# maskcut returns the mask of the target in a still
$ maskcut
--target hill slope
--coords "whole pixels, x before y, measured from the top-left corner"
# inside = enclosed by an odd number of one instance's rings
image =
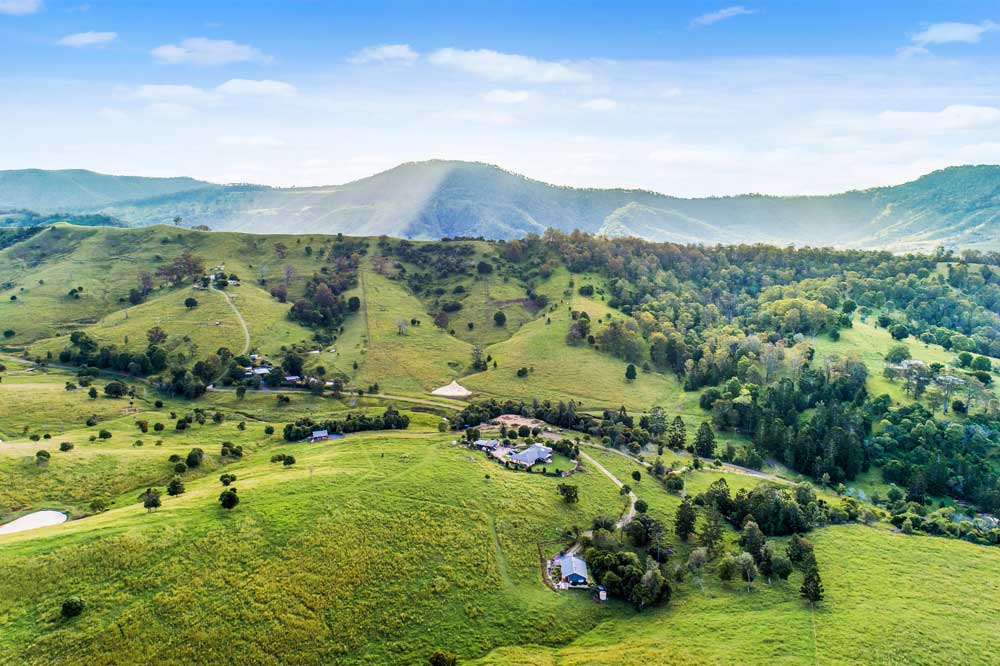
[[[184,177],[170,178],[155,178],[105,175],[85,170],[57,170],[26,169],[22,170],[0,171],[0,208],[24,208],[42,212],[62,212],[72,208],[98,207],[125,200],[140,199],[202,187],[208,183]]]

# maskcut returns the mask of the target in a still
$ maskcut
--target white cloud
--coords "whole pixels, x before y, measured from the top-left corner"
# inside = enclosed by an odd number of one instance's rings
[[[198,37],[185,39],[179,44],[168,44],[157,47],[150,52],[155,59],[165,64],[192,64],[206,66],[215,66],[243,62],[272,62],[272,57],[249,45],[239,44],[229,40],[216,40]]]
[[[1000,108],[969,105],[949,105],[938,111],[927,112],[921,111],[900,111],[888,110],[879,114],[879,119],[893,128],[914,131],[943,131],[972,130],[996,127],[1000,124]]]
[[[131,96],[138,99],[153,101],[183,101],[188,103],[207,102],[215,100],[216,96],[198,87],[180,84],[144,84],[135,89]]]
[[[977,24],[957,22],[948,22],[934,23],[927,25],[925,29],[911,37],[911,44],[903,47],[896,52],[901,59],[907,59],[914,56],[930,54],[928,46],[956,43],[972,44],[979,43],[985,34],[1000,29],[1000,24],[987,20]]]
[[[19,16],[31,14],[37,12],[42,8],[42,4],[41,0],[0,0],[0,14]]]
[[[516,104],[525,102],[530,98],[531,93],[525,90],[494,89],[481,94],[481,98],[485,101],[493,103],[506,104]]]
[[[128,119],[128,115],[123,111],[119,109],[110,107],[103,107],[98,110],[97,114],[100,119],[112,122],[120,122]]]
[[[419,54],[407,44],[385,44],[365,47],[348,58],[348,62],[352,64],[384,63],[410,65],[418,59]]]
[[[223,94],[234,95],[251,95],[260,96],[291,97],[297,95],[297,88],[293,85],[282,81],[270,80],[230,79],[217,87],[216,91]]]
[[[737,5],[724,8],[717,11],[701,15],[693,19],[689,24],[689,28],[695,29],[708,26],[735,17],[757,13],[757,10],[747,9],[746,7]]]
[[[170,102],[160,102],[151,104],[146,107],[146,113],[157,119],[176,120],[185,119],[191,117],[194,113],[195,109],[188,105]]]
[[[985,33],[999,29],[1000,25],[992,21],[984,21],[978,24],[954,22],[946,22],[930,24],[921,32],[913,36],[912,41],[916,44],[921,46],[952,43],[979,43]]]
[[[500,81],[505,80],[539,84],[544,83],[579,83],[589,81],[591,75],[560,62],[544,61],[523,55],[502,53],[491,50],[465,50],[445,48],[432,53],[429,58],[430,62],[436,65],[461,70],[487,79]]]
[[[216,138],[216,142],[220,145],[233,146],[273,148],[285,146],[287,144],[282,140],[271,136],[253,135],[224,135]]]
[[[578,105],[581,109],[601,111],[608,111],[616,109],[618,105],[615,100],[605,97],[601,97],[588,100]]]
[[[118,36],[117,32],[99,32],[90,31],[67,35],[56,42],[58,45],[74,47],[98,46],[107,44],[117,40]]]

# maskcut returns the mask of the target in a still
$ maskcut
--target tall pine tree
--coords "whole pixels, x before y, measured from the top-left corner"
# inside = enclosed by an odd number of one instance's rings
[[[823,599],[824,591],[815,557],[809,556],[805,563],[805,575],[803,583],[800,589],[800,595],[809,602],[813,606]]]

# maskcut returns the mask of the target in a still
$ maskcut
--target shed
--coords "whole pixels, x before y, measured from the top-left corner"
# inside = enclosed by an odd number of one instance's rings
[[[324,430],[313,431],[309,439],[310,442],[314,442],[323,441],[329,439],[329,435],[328,431],[324,429]]]

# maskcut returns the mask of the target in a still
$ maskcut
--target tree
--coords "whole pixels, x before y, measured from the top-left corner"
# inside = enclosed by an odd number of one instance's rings
[[[806,563],[805,570],[805,576],[800,591],[800,596],[808,601],[812,607],[824,598],[824,590],[816,562],[815,558],[811,554]]]
[[[645,500],[639,499],[635,503],[635,509],[637,513],[646,513],[648,510],[648,504]]]
[[[238,504],[240,500],[237,494],[236,488],[231,487],[224,490],[219,497],[219,502],[224,509],[231,511]]]
[[[187,468],[196,468],[200,466],[205,452],[200,448],[195,447],[187,454],[186,461]]]
[[[742,529],[739,540],[739,545],[742,550],[751,554],[756,562],[760,562],[765,542],[765,537],[757,523],[752,520],[747,520]]]
[[[733,579],[739,572],[739,566],[735,557],[731,555],[726,555],[719,564],[718,569],[718,573],[720,580],[727,582]]]
[[[220,476],[220,482],[225,486],[229,486],[232,482],[236,481],[237,478],[235,474],[225,473]]]
[[[161,497],[159,489],[147,488],[145,492],[140,495],[139,498],[143,503],[144,508],[150,513],[161,506]]]
[[[295,464],[296,460],[294,456],[290,454],[286,454],[282,462],[285,467],[290,466]]]
[[[906,339],[909,335],[909,330],[906,325],[900,324],[895,324],[890,328],[890,332],[893,339],[900,340]]]
[[[49,461],[52,455],[46,450],[43,449],[36,452],[35,456],[36,460],[36,465],[44,467]]]
[[[774,555],[772,561],[772,573],[780,579],[783,580],[787,580],[793,570],[793,566],[790,560],[786,556],[780,555]]]
[[[711,427],[707,422],[702,422],[697,432],[695,440],[695,454],[701,457],[711,458],[715,453],[715,437]]]
[[[668,446],[675,450],[682,450],[686,445],[686,427],[682,417],[679,415],[674,418],[671,426],[668,438]]]
[[[160,326],[154,326],[147,331],[146,336],[150,345],[159,345],[167,340],[168,334]]]
[[[121,398],[126,394],[127,390],[126,386],[121,382],[117,381],[113,381],[104,386],[104,394],[110,398]]]
[[[641,472],[637,470],[634,470],[631,474],[632,479],[637,483],[641,481]]]
[[[187,297],[184,302],[185,308],[192,309],[198,306],[198,300],[193,297]]]
[[[675,518],[675,534],[683,540],[687,541],[690,534],[695,530],[696,516],[694,507],[690,499],[685,497],[677,511]]]
[[[494,321],[496,326],[502,327],[505,326],[506,320],[506,315],[501,311],[497,311],[493,316]]]
[[[176,496],[185,493],[185,487],[180,477],[175,475],[168,484],[167,487],[167,494],[170,496]]]
[[[977,356],[971,363],[971,369],[977,371],[988,372],[992,372],[992,364],[989,358],[982,356]]]
[[[713,503],[708,509],[705,523],[699,535],[699,540],[709,553],[713,553],[717,547],[721,543],[723,532],[723,526],[721,513]]]
[[[432,666],[456,666],[458,662],[457,657],[454,653],[447,651],[438,649],[433,652],[429,658],[428,663]]]
[[[560,483],[557,488],[565,503],[570,504],[575,503],[579,501],[578,491],[578,487],[574,485]]]
[[[626,368],[625,377],[627,381],[633,381],[637,378],[637,374],[635,365],[630,363]]]
[[[77,596],[72,596],[63,601],[61,608],[61,614],[63,618],[68,619],[79,616],[86,609],[86,602],[81,598]]]
[[[88,396],[92,399],[96,399],[98,396],[98,392],[96,388],[96,387],[91,386],[88,391]]]
[[[911,358],[910,350],[905,344],[899,344],[893,346],[886,355],[885,359],[888,363],[897,364],[901,363],[903,361]]]
[[[706,548],[700,547],[692,550],[687,561],[687,567],[690,572],[698,581],[703,591],[704,589],[702,575],[704,568],[708,560],[708,553]]]
[[[747,584],[747,592],[751,590],[752,583],[758,576],[758,571],[754,556],[746,552],[742,552],[737,558],[737,564],[741,577]]]

